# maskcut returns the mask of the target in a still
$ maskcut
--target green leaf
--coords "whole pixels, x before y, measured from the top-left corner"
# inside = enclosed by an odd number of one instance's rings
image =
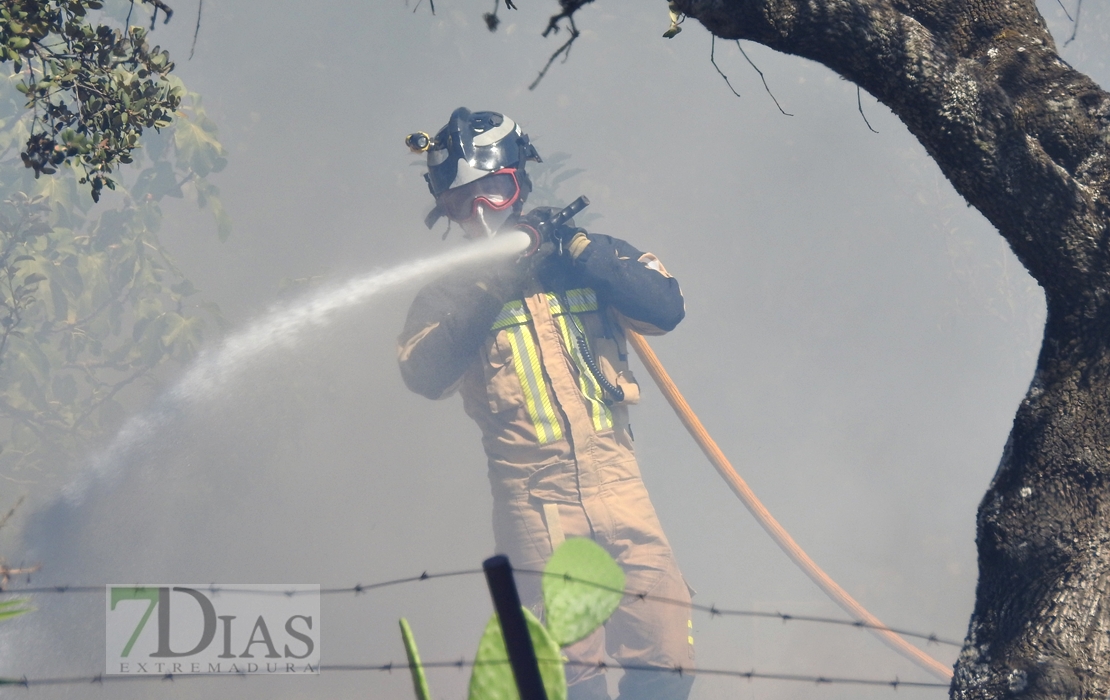
[[[27,613],[32,612],[36,609],[32,607],[23,607],[28,603],[27,599],[14,599],[0,602],[0,621],[12,618]]]
[[[171,291],[183,297],[188,297],[198,292],[191,280],[185,279],[178,283],[170,286]]]
[[[553,554],[545,567],[542,586],[547,625],[547,629],[560,646],[567,646],[585,637],[606,621],[621,602],[626,577],[620,567],[604,549],[592,540],[583,538],[572,538],[565,541]]]
[[[203,324],[203,320],[198,317],[184,317],[178,314],[169,312],[159,320],[162,329],[161,342],[163,347],[178,360],[186,361],[192,357],[200,346]]]
[[[422,666],[414,637],[408,622],[405,618],[401,618],[399,622],[412,676],[416,700],[431,700],[431,696],[424,670]]]
[[[139,199],[148,194],[156,201],[165,196],[181,198],[183,194],[177,181],[173,168],[168,161],[160,161],[152,167],[145,170],[141,173],[135,185],[132,189],[133,196]]]
[[[205,129],[210,123],[205,117],[199,117],[200,125],[186,119],[179,119],[174,134],[174,139],[178,157],[178,165],[192,170],[202,177],[222,169],[226,163],[223,146],[216,140],[214,130]]]
[[[222,204],[222,201],[217,197],[211,197],[209,201],[217,226],[218,237],[220,241],[225,241],[229,238],[232,231],[232,224],[231,219],[227,214]]]
[[[498,617],[494,614],[487,625],[480,641],[469,686],[468,700],[519,700],[520,696],[515,683]],[[562,657],[558,646],[543,626],[529,610],[523,609],[535,651],[548,700],[566,700],[567,690]]]

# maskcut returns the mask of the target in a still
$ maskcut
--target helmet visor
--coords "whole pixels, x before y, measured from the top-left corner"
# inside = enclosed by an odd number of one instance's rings
[[[511,207],[520,198],[520,188],[515,169],[505,169],[458,187],[444,191],[438,196],[437,201],[449,218],[456,221],[465,221],[475,214],[478,203],[482,203],[491,210],[500,211]]]

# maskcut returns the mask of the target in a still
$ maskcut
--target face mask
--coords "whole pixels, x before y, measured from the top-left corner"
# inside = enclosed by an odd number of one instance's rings
[[[493,237],[512,215],[511,208],[499,210],[490,210],[480,201],[476,206],[474,215],[459,223],[467,238],[480,240]]]

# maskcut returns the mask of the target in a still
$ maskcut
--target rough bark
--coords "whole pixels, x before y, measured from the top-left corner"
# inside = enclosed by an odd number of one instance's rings
[[[721,38],[751,40],[820,62],[863,87],[894,111],[930,153],[957,190],[995,225],[1046,293],[1048,313],[1044,339],[1032,385],[1019,408],[996,475],[981,504],[978,519],[979,578],[975,608],[951,688],[952,698],[1106,698],[1110,692],[1110,546],[1110,279],[1110,245],[1107,229],[1110,195],[1110,95],[1058,57],[1054,42],[1032,0],[678,0],[677,7]]]

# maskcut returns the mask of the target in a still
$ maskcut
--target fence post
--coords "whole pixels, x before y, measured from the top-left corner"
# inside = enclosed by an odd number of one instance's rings
[[[515,583],[509,559],[503,555],[497,555],[483,561],[483,568],[498,617],[509,659],[521,700],[547,700],[546,694],[534,649]]]

